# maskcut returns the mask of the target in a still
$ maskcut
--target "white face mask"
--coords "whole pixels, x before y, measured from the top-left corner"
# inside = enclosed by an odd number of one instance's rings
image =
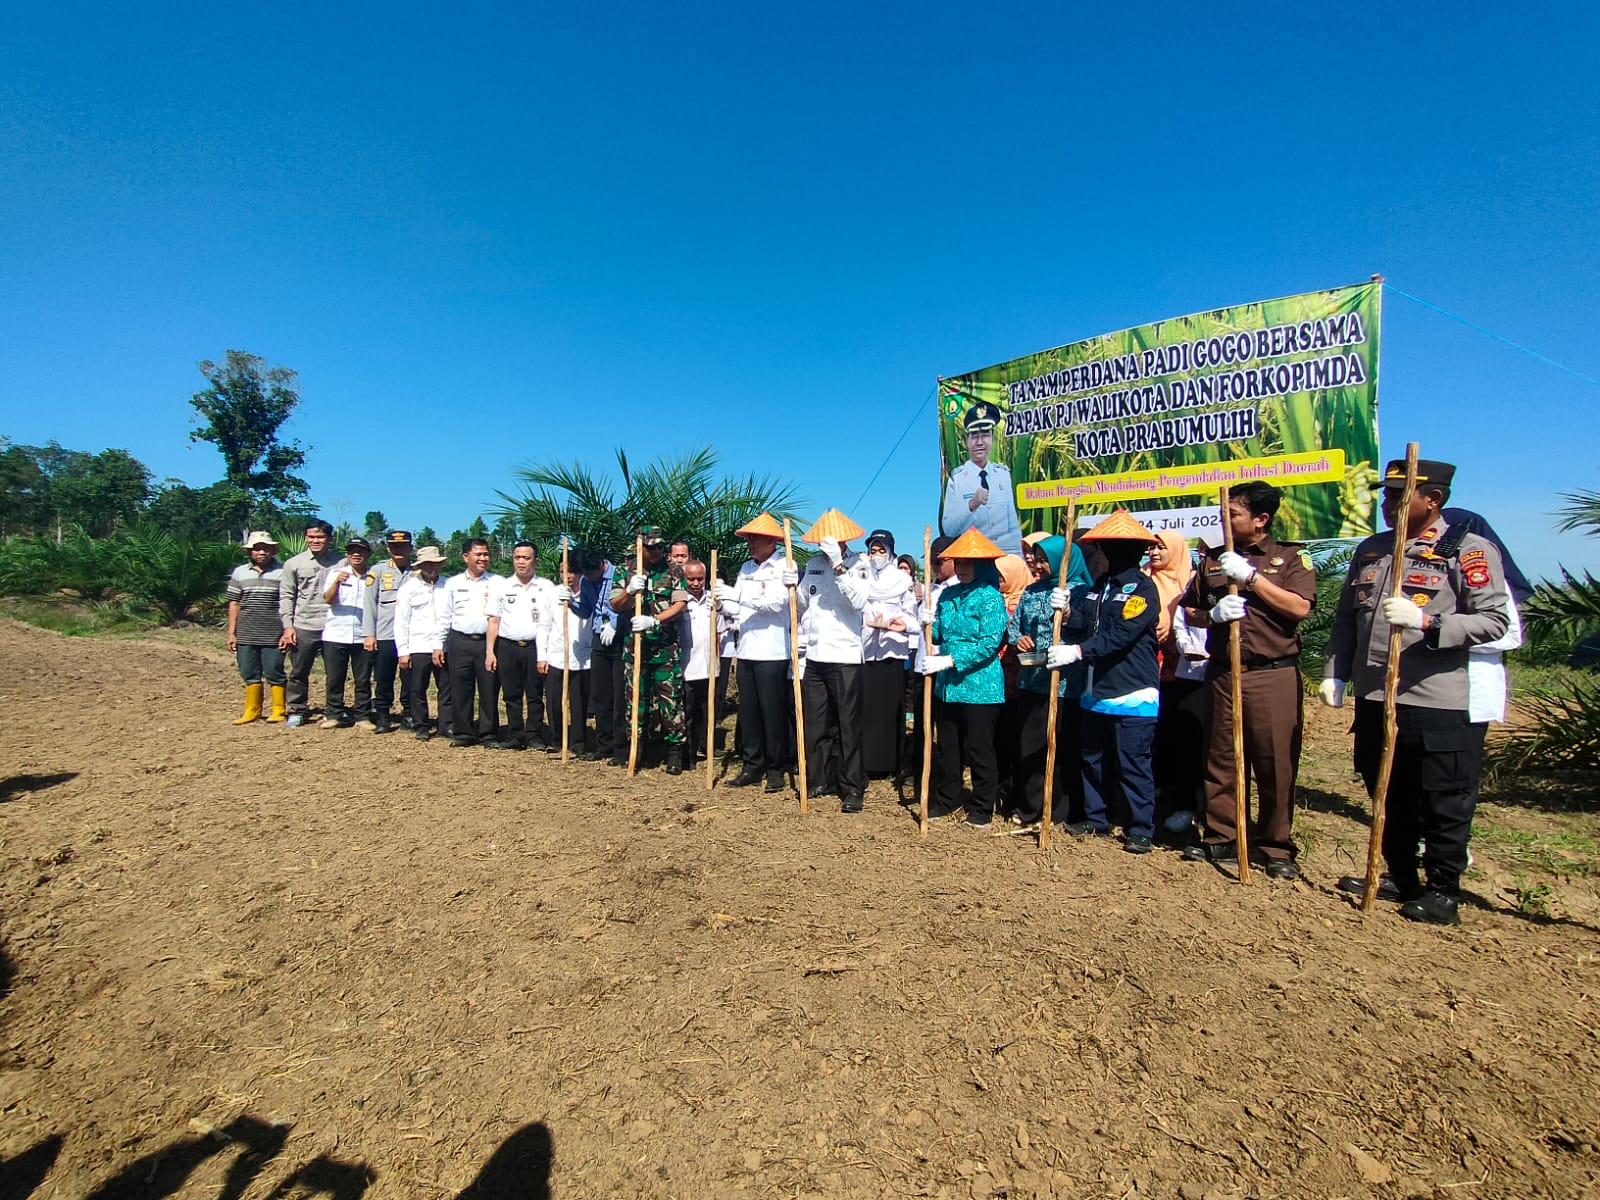
[[[869,564],[875,574],[880,573],[890,565],[892,560],[886,552],[870,552],[868,558]]]

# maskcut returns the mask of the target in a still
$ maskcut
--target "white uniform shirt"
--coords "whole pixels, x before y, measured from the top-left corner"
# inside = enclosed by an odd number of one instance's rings
[[[514,576],[508,577],[495,577],[490,600],[490,614],[499,618],[498,638],[521,642],[536,640],[543,618],[543,611],[554,604],[554,583],[535,575],[525,585]]]
[[[474,580],[467,572],[450,577],[446,584],[446,595],[449,607],[448,629],[469,634],[486,634],[488,619],[492,612],[491,603],[501,578],[486,572]]]
[[[862,556],[850,552],[843,560],[844,571],[837,574],[825,555],[819,553],[812,556],[800,581],[799,598],[802,609],[801,633],[807,662],[846,664],[862,663],[862,611],[866,606],[869,588],[868,571]]]
[[[706,681],[710,676],[710,645],[711,597],[708,590],[698,601],[691,595],[680,618],[680,650],[684,681]],[[719,628],[718,651],[718,676],[726,672],[726,662],[734,653],[733,631],[735,626],[725,609],[719,609],[717,619]]]
[[[324,593],[342,571],[351,571],[350,577],[340,583],[334,600],[330,603],[322,634],[322,641],[340,644],[359,644],[366,638],[375,636],[376,597],[374,576],[369,572],[355,573],[345,559],[326,570],[320,582],[320,588]]]
[[[595,634],[592,620],[580,617],[557,602],[554,596],[554,584],[550,584],[551,595],[541,606],[541,624],[537,635],[538,661],[560,671],[582,671],[590,669],[593,642]],[[567,611],[565,647],[563,651],[563,611]]]
[[[954,582],[954,578],[948,581],[936,579],[919,609],[924,607],[936,610],[939,598],[945,587]],[[921,636],[920,615],[919,617],[919,632],[915,654],[914,665],[919,671],[925,657],[930,651],[927,640]],[[936,643],[931,646],[931,653],[937,655],[940,647]]]
[[[753,661],[781,661],[789,658],[788,619],[789,592],[780,579],[788,561],[774,552],[764,563],[748,561],[742,565],[725,607],[731,617],[737,621],[739,631],[737,652],[739,659]]]
[[[863,659],[868,662],[909,658],[913,655],[917,634],[917,603],[915,597],[916,582],[898,567],[892,558],[883,570],[875,573],[869,561],[867,570],[869,587],[867,604],[863,612]],[[885,627],[895,620],[903,622],[904,629],[896,631]]]
[[[946,536],[957,537],[970,528],[975,528],[1007,554],[1023,557],[1020,527],[1010,470],[1005,464],[990,461],[980,468],[968,459],[952,473],[946,485],[941,528]],[[988,500],[975,511],[969,511],[969,502],[987,478]]]
[[[1504,722],[1507,694],[1506,672],[1502,659],[1503,653],[1519,648],[1522,643],[1522,630],[1519,613],[1514,599],[1508,599],[1510,622],[1507,632],[1491,643],[1468,647],[1468,714],[1470,723]]]
[[[417,572],[408,577],[401,585],[395,602],[395,640],[397,654],[401,656],[429,654],[444,647],[444,640],[448,627],[448,601],[446,596],[447,582],[442,576],[430,584]]]

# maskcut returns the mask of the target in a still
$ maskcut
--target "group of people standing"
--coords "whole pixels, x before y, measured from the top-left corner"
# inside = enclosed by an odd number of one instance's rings
[[[865,531],[835,509],[800,536],[815,549],[803,566],[777,552],[786,530],[767,512],[737,530],[749,553],[732,580],[717,579],[688,545],[651,526],[639,531],[643,562],[615,563],[594,547],[571,547],[555,580],[539,575],[537,546],[517,543],[509,577],[490,574],[488,545],[472,538],[461,548],[462,570],[444,577],[445,555],[398,529],[387,535],[382,563],[359,536],[335,551],[326,522],[307,527],[305,551],[279,565],[271,535],[256,532],[229,584],[229,639],[245,683],[244,722],[306,723],[311,665],[323,658],[327,688],[322,727],[404,728],[460,746],[560,749],[562,729],[576,757],[681,774],[705,748],[709,707],[723,710],[729,676],[737,672],[734,786],[786,791],[803,744],[808,798],[838,797],[841,812],[861,812],[870,777],[917,780],[924,738],[934,738],[929,815],[1026,832],[1041,824],[1053,742],[1055,817],[1076,837],[1106,837],[1119,825],[1127,852],[1148,854],[1163,831],[1202,830],[1183,857],[1226,867],[1237,862],[1236,775],[1255,781],[1255,816],[1245,840],[1273,879],[1298,878],[1292,821],[1302,722],[1299,627],[1316,606],[1317,574],[1305,548],[1271,536],[1281,493],[1259,481],[1232,488],[1227,509],[1233,549],[1192,548],[1174,533],[1157,536],[1121,509],[1076,537],[1031,535],[1009,556],[977,526],[933,542],[925,587],[888,530]],[[1384,534],[1358,546],[1336,608],[1322,699],[1335,707],[1354,689],[1355,763],[1372,790],[1383,740],[1383,679],[1390,629],[1401,631],[1399,731],[1379,892],[1413,919],[1453,924],[1494,679],[1469,687],[1469,663],[1517,645],[1516,617],[1497,541],[1444,510],[1454,468],[1423,462],[1410,510],[1397,512],[1405,464],[1389,465],[1384,516],[1406,526],[1406,560],[1395,566]],[[1230,640],[1238,639],[1237,714]],[[934,679],[926,715],[918,680]],[[1242,726],[1243,756],[1234,756],[1234,720]],[[1392,572],[1403,572],[1401,594],[1390,597]]]

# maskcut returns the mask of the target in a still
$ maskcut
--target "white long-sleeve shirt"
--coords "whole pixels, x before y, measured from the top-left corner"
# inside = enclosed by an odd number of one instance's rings
[[[789,593],[781,578],[788,561],[774,553],[764,562],[747,561],[742,566],[723,607],[738,624],[738,659],[752,661],[780,661],[789,658],[788,619]]]
[[[710,676],[710,627],[712,607],[711,597],[708,591],[698,601],[691,595],[680,618],[680,649],[684,681],[706,681]],[[733,633],[736,625],[723,609],[718,609],[717,620],[719,629],[718,644],[718,676],[726,672],[726,662],[735,652]]]
[[[1504,722],[1507,694],[1507,679],[1502,657],[1504,653],[1519,648],[1522,643],[1522,630],[1519,613],[1514,599],[1508,599],[1510,621],[1506,633],[1492,642],[1468,648],[1468,713],[1470,723]]]
[[[550,600],[541,606],[541,619],[537,640],[539,662],[561,671],[582,671],[590,669],[593,643],[595,635],[593,621],[571,612],[555,600],[552,584]],[[563,637],[563,612],[567,612],[565,645]]]
[[[445,636],[448,630],[447,581],[441,576],[430,585],[419,572],[405,579],[397,594],[395,604],[395,633],[396,653],[401,656],[428,654],[443,649]]]
[[[867,602],[869,587],[867,567],[861,556],[853,553],[846,555],[842,563],[843,571],[837,574],[826,556],[820,553],[812,556],[800,581],[799,598],[802,611],[801,633],[807,662],[846,664],[860,664],[863,660],[862,637],[862,614]]]
[[[863,660],[869,662],[897,659],[903,660],[912,657],[918,636],[916,589],[915,580],[897,567],[892,558],[882,571],[874,572],[869,560],[868,567],[868,601],[863,613]],[[894,621],[902,621],[904,628],[897,631],[886,627]]]

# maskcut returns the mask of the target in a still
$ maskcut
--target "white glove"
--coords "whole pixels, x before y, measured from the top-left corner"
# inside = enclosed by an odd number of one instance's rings
[[[1070,611],[1070,596],[1067,589],[1058,587],[1051,590],[1049,599],[1051,608],[1057,611],[1064,612]]]
[[[798,585],[800,576],[798,570],[791,566],[783,569],[781,573],[781,581],[784,587],[795,587]]]
[[[1243,556],[1233,551],[1224,551],[1219,560],[1219,565],[1230,580],[1242,584],[1246,583],[1257,574],[1256,568]]]
[[[925,675],[933,675],[954,667],[953,657],[945,655],[929,655],[924,657],[919,667],[919,671]]]
[[[918,610],[918,619],[919,623],[925,626],[930,626],[935,622],[936,616],[936,610],[935,606],[929,605],[925,605]]]
[[[570,604],[573,598],[573,594],[570,588],[564,584],[556,586],[554,594],[558,602],[563,605]]]
[[[1059,669],[1078,662],[1082,660],[1082,649],[1080,645],[1074,644],[1059,644],[1050,646],[1046,656],[1046,666],[1051,669]]]
[[[842,564],[842,549],[838,540],[834,538],[823,538],[819,545],[820,551],[828,560],[832,566],[836,568]]]
[[[647,615],[639,615],[631,618],[630,632],[634,634],[640,634],[648,632],[658,627],[660,623],[657,618]]]
[[[1390,625],[1403,629],[1422,629],[1424,610],[1408,598],[1402,596],[1383,599],[1381,606],[1383,614]]]
[[[646,588],[648,584],[647,576],[640,574],[634,574],[629,579],[626,585],[626,592],[629,594],[637,594],[643,592]]]
[[[600,640],[603,646],[610,646],[613,642],[616,636],[616,627],[611,624],[604,624],[600,631]]]
[[[1209,611],[1209,617],[1212,623],[1218,624],[1234,622],[1244,618],[1247,607],[1247,601],[1245,597],[1234,595],[1224,595]]]
[[[1332,678],[1325,678],[1321,683],[1319,691],[1321,702],[1326,706],[1332,708],[1339,708],[1343,707],[1347,685],[1345,681]]]

